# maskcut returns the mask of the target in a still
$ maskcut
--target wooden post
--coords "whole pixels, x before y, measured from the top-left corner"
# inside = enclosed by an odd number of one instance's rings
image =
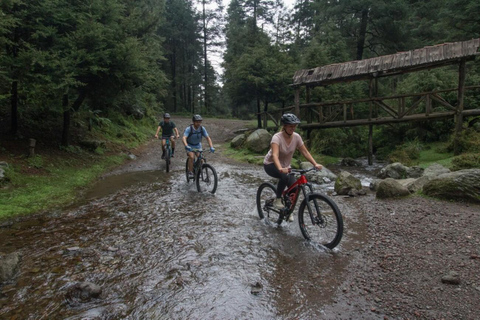
[[[429,116],[431,112],[431,107],[432,101],[431,103],[431,98],[430,94],[427,94],[426,97],[426,102],[425,100],[426,106],[426,116]]]
[[[305,111],[307,118],[307,123],[312,123],[313,121],[313,114],[311,110],[311,108],[307,108],[309,109]],[[306,103],[308,104],[310,102],[310,98],[311,88],[307,86],[306,89]]]
[[[454,155],[460,155],[460,147],[459,145],[460,135],[462,131],[463,121],[463,116],[462,114],[464,106],[465,82],[465,59],[462,59],[459,65],[459,78],[457,98],[458,102],[455,119],[456,124],[455,125],[454,150]]]
[[[367,156],[368,160],[368,164],[371,165],[373,164],[373,125],[370,124],[369,127],[368,146],[368,154]]]
[[[300,113],[300,106],[299,108],[300,102],[300,89],[298,86],[295,90],[294,102],[295,112],[295,113],[298,117]]]
[[[35,149],[34,151],[36,144],[36,140],[34,139],[29,139],[29,157],[34,157],[35,155]]]
[[[369,105],[369,115],[368,120],[370,121],[372,119],[373,115],[373,104],[370,100]],[[373,94],[373,79],[370,79],[369,84],[369,98],[372,98]]]

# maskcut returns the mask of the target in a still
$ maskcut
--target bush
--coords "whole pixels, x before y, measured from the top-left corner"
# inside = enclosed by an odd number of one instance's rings
[[[467,153],[455,157],[452,161],[452,167],[454,171],[463,169],[480,168],[480,153]]]
[[[399,162],[405,165],[410,166],[416,163],[414,160],[418,160],[420,157],[420,153],[423,149],[423,145],[417,139],[413,139],[415,140],[407,142],[406,143],[398,147],[392,152],[387,156],[388,161],[392,163],[395,162]]]
[[[469,153],[480,153],[480,132],[478,132],[473,128],[469,128],[462,131],[458,141],[458,145],[460,153],[468,152]],[[455,134],[452,134],[449,145],[448,145],[447,149],[449,152],[453,152],[454,148]]]

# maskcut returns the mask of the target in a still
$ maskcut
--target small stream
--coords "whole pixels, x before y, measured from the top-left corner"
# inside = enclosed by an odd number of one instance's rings
[[[193,184],[186,184],[183,159],[174,159],[173,171],[167,174],[162,170],[139,171],[110,176],[100,181],[86,194],[83,202],[62,211],[41,214],[4,223],[0,229],[0,253],[21,252],[20,270],[14,282],[0,286],[0,319],[285,319],[317,319],[322,317],[324,307],[334,302],[335,293],[339,290],[353,252],[365,242],[365,225],[360,215],[350,206],[348,197],[333,196],[344,216],[346,230],[341,244],[332,252],[306,242],[302,236],[297,221],[274,228],[259,220],[255,205],[256,188],[265,180],[270,180],[261,167],[223,163],[210,156],[210,162],[217,170],[220,180],[216,195],[198,193]],[[100,298],[83,301],[71,298],[69,294],[74,284],[86,281],[99,285],[103,289]],[[347,168],[351,172],[361,176],[364,186],[369,184],[369,170]],[[315,186],[323,192],[331,193],[332,185]]]

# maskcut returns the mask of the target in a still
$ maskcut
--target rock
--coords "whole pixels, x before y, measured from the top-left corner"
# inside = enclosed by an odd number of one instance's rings
[[[246,140],[246,136],[245,134],[241,134],[234,137],[231,142],[231,147],[236,148],[240,147],[245,141]]]
[[[410,193],[415,193],[418,191],[422,190],[424,185],[429,181],[431,180],[431,177],[427,176],[423,176],[417,179],[407,185],[406,186]]]
[[[267,130],[263,129],[258,129],[249,135],[245,142],[248,149],[254,152],[258,153],[262,153],[269,149],[272,136]]]
[[[448,173],[452,171],[447,168],[446,168],[439,164],[435,163],[425,169],[423,175],[424,176],[432,177],[436,177],[444,173]]]
[[[341,160],[341,166],[354,166],[358,167],[361,166],[360,162],[359,162],[352,158],[346,157]]]
[[[6,282],[11,280],[17,270],[20,258],[19,254],[16,252],[15,252],[8,254],[4,254],[0,253],[0,283]]]
[[[457,200],[460,199],[480,203],[480,169],[466,169],[453,172],[441,174],[427,182],[423,187],[423,191],[426,195],[434,197]]]
[[[331,172],[328,168],[324,167],[319,171],[314,171],[307,173],[307,177],[309,181],[320,184],[328,183],[338,178],[337,177],[332,171]],[[299,165],[301,169],[309,169],[313,167],[313,165],[309,162],[303,162]]]
[[[74,302],[79,300],[85,302],[90,300],[93,298],[99,298],[102,292],[102,288],[94,283],[88,282],[80,282],[72,286],[67,293],[67,301]]]
[[[424,169],[420,167],[416,166],[412,166],[414,167],[407,167],[407,172],[406,170],[407,178],[418,178],[422,176],[424,172]]]
[[[378,184],[378,188],[376,193],[376,197],[382,199],[408,196],[410,193],[408,189],[397,181],[397,180],[391,178],[387,178]]]
[[[382,179],[390,178],[397,179],[403,179],[407,177],[407,171],[409,168],[398,162],[396,162],[388,165],[380,170],[378,177]]]
[[[337,194],[342,195],[348,195],[350,191],[354,190],[358,191],[362,189],[361,181],[348,172],[346,171],[341,171],[341,172],[338,176],[335,182],[334,189]]]
[[[383,179],[375,179],[371,181],[369,187],[370,190],[375,191],[378,189],[378,186],[381,181],[383,181]]]
[[[255,295],[256,295],[260,294],[263,290],[263,285],[259,282],[257,282],[251,286],[251,293]]]
[[[459,275],[458,273],[454,271],[450,271],[449,273],[445,275],[441,278],[441,282],[447,284],[451,284],[456,285],[460,284],[460,280]]]

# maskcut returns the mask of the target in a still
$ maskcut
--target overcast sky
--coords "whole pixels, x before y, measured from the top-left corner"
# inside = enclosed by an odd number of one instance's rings
[[[220,52],[216,53],[210,53],[210,55],[209,59],[216,71],[221,75],[223,74],[223,71],[220,65],[223,60],[222,58],[223,52]],[[283,1],[285,5],[288,9],[293,9],[294,3],[295,5],[295,0],[283,0]],[[224,5],[226,10],[230,1],[231,0],[223,0]],[[201,3],[197,3],[198,8],[201,12]]]

